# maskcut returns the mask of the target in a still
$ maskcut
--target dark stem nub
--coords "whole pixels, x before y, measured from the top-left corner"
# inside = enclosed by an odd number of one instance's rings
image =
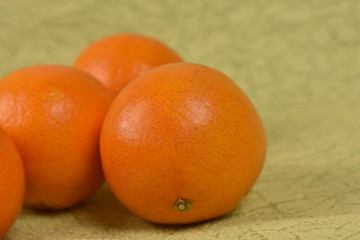
[[[190,201],[185,199],[179,198],[175,203],[174,209],[177,211],[186,211],[190,210],[191,206],[191,205]]]

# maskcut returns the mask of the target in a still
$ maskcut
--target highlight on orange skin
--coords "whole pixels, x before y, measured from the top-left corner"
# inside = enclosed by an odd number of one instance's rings
[[[149,37],[136,34],[126,33],[128,34],[118,34],[101,39],[91,44],[82,52],[80,54],[75,62],[74,66],[90,74],[100,81],[107,89],[116,94],[134,79],[152,68],[169,63],[182,62],[181,57],[173,50],[163,43],[155,39]]]
[[[96,190],[103,181],[103,175],[101,167],[98,145],[98,140],[103,119],[113,97],[99,82],[89,75],[75,68],[57,65],[38,65],[21,69],[6,75],[0,82],[0,124],[11,137],[17,146],[23,160],[27,184],[25,198],[25,205],[40,209],[61,209],[73,206],[81,201]]]
[[[230,79],[219,71],[202,65],[186,63],[176,63],[162,66],[149,71],[129,84],[115,99],[106,116],[101,132],[100,147],[105,177],[112,191],[122,204],[139,216],[153,222],[167,224],[182,224],[198,222],[218,217],[234,209],[250,190],[256,181],[264,164],[266,148],[265,131],[261,120],[254,106],[244,92]]]
[[[25,189],[25,179],[23,166],[20,155],[14,143],[1,127],[0,129],[0,197],[0,239],[2,239],[9,230],[14,223],[21,210],[24,199]]]

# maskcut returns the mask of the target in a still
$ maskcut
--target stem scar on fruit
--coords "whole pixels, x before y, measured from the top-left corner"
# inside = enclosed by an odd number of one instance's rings
[[[190,201],[182,198],[178,198],[180,199],[177,199],[175,203],[174,208],[177,211],[187,211],[191,209],[191,205]]]

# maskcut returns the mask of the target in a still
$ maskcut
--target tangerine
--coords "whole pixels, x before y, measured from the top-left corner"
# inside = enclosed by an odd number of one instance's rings
[[[74,65],[76,67],[90,74],[99,80],[107,89],[116,94],[122,89],[131,81],[140,75],[152,68],[169,63],[179,62],[183,61],[180,56],[165,44],[155,39],[149,37],[136,34],[118,34],[101,39],[93,43],[80,53]]]
[[[15,145],[8,135],[0,128],[0,198],[0,240],[6,234],[14,223],[21,209],[24,200],[25,188],[25,179],[23,166],[20,155]]]
[[[266,144],[265,131],[260,117],[255,107],[245,93],[229,78],[219,71],[202,65],[187,63],[174,63],[154,68],[136,79],[118,94],[105,117],[100,139],[100,148],[104,173],[110,188],[121,203],[140,217],[156,223],[171,224],[182,224],[198,222],[218,217],[234,209],[250,190],[259,176],[265,160]]]
[[[0,82],[0,125],[11,137],[17,146],[23,161],[26,179],[25,205],[41,209],[61,209],[69,207],[79,202],[96,190],[103,181],[103,177],[98,146],[99,134],[104,117],[113,97],[99,82],[89,75],[75,68],[57,65],[38,65],[21,69],[7,75]]]

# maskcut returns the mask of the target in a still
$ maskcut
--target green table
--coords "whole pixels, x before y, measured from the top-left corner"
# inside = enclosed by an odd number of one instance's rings
[[[260,177],[252,192],[234,211],[222,218],[204,223],[180,227],[162,226],[152,224],[139,219],[119,204],[105,184],[96,194],[70,210],[52,213],[38,212],[24,208],[16,223],[8,234],[6,240],[51,239],[264,239],[360,239],[360,30],[360,2],[356,0],[329,1],[325,0],[303,1],[288,0],[224,1],[164,1],[118,1],[114,0],[62,1],[36,0],[32,1],[4,0],[0,2],[0,76],[25,66],[43,63],[71,65],[79,52],[92,41],[111,34],[122,32],[134,32],[158,38],[177,50],[186,61],[205,64],[219,69],[235,80],[254,102],[263,119],[267,131],[268,149],[266,164]]]

